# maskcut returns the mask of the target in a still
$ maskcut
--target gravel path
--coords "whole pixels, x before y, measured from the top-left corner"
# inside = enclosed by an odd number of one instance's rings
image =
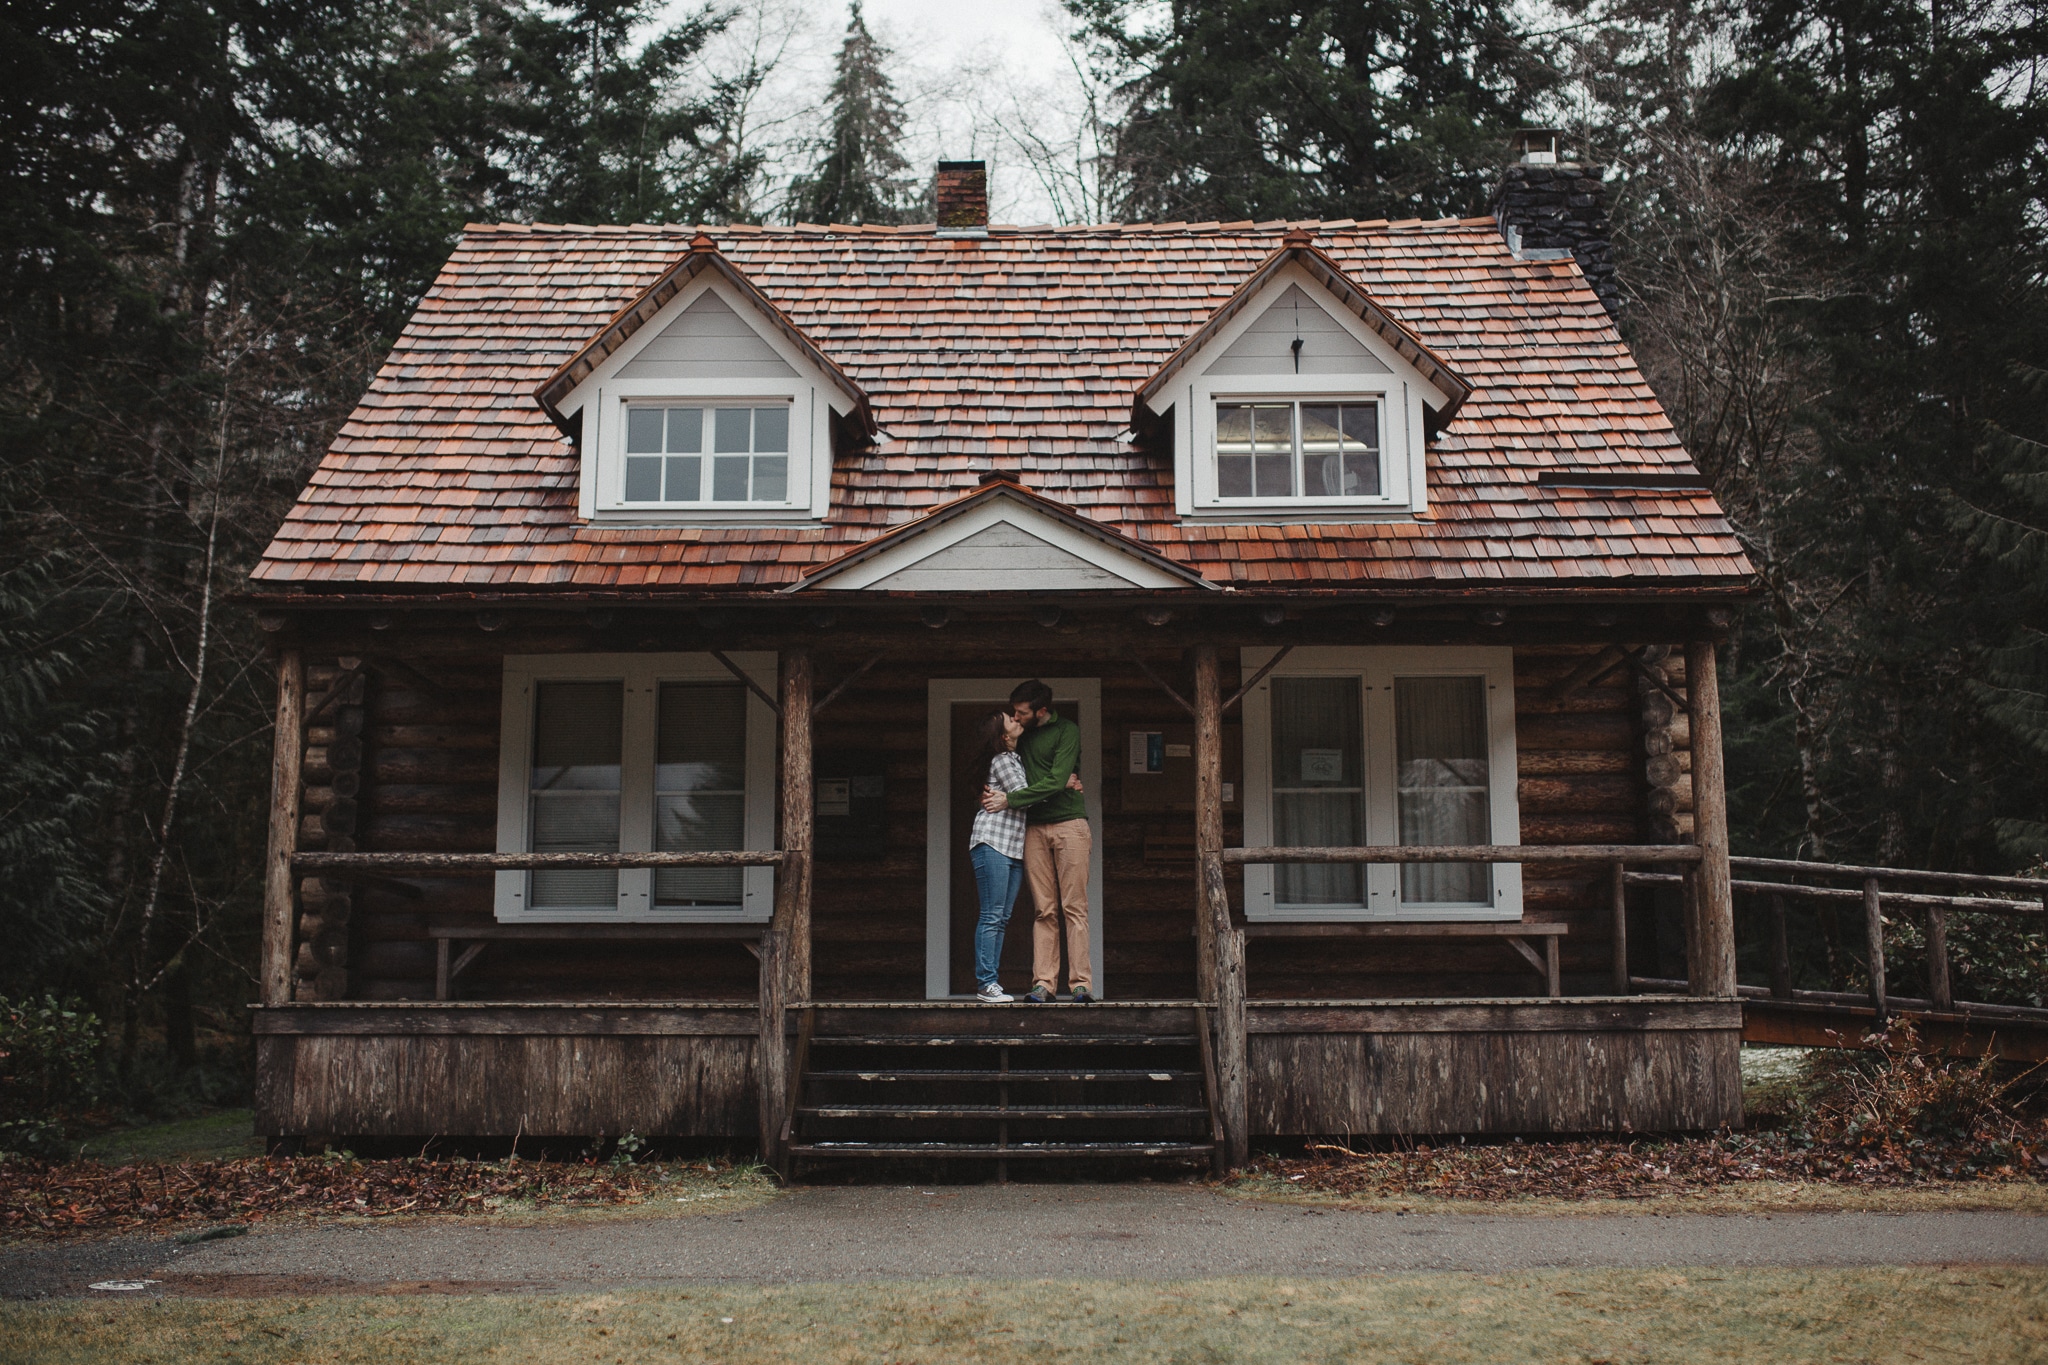
[[[985,1278],[1190,1278],[1245,1275],[1301,1276],[1436,1271],[1502,1272],[1539,1267],[1779,1267],[1944,1264],[2048,1264],[2048,1217],[1990,1212],[1545,1217],[1400,1214],[1258,1203],[1190,1186],[1017,1186],[808,1188],[733,1215],[573,1218],[526,1224],[429,1219],[408,1223],[283,1223],[234,1239],[180,1248],[163,1236],[0,1249],[0,1296],[79,1295],[93,1279],[158,1279],[161,1292],[290,1293],[386,1288],[479,1290],[701,1282],[758,1283],[963,1276]]]

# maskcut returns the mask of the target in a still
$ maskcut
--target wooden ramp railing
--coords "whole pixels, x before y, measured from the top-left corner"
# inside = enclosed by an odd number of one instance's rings
[[[1950,913],[1987,914],[2048,920],[2048,879],[1855,865],[1754,857],[1731,857],[1732,870],[1753,875],[1732,880],[1734,893],[1766,899],[1769,911],[1769,986],[1738,986],[1743,999],[1812,1007],[1821,1011],[1869,1008],[1868,1020],[1858,1012],[1855,1021],[1881,1023],[1898,1011],[2048,1027],[2048,1009],[1955,999],[1947,934]],[[1853,903],[1861,907],[1869,985],[1866,994],[1795,989],[1787,922],[1790,902]],[[1886,907],[1924,915],[1928,994],[1923,997],[1890,995],[1887,980]],[[1679,878],[1669,873],[1629,872],[1624,879],[1627,885],[1672,884]],[[1675,983],[1657,977],[1633,977],[1632,986],[1663,990]],[[1987,894],[1946,894],[1928,887]]]

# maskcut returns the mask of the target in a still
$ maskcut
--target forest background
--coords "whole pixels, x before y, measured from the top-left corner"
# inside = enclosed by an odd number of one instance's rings
[[[1430,217],[1486,213],[1512,128],[1555,124],[1608,174],[1628,338],[1757,562],[1762,590],[1725,651],[1731,806],[1740,851],[1933,868],[2020,871],[2048,854],[2048,35],[2044,0],[1557,0],[1535,6],[1491,0],[1069,0],[1051,15],[1065,69],[1036,78],[994,61],[937,72],[905,65],[853,10],[766,0],[664,6],[643,0],[21,0],[0,17],[0,724],[0,996],[74,998],[108,1024],[102,1093],[133,1112],[232,1100],[246,1084],[273,684],[253,619],[230,598],[467,222],[928,222],[928,168],[936,154],[992,161],[996,204],[1060,221]],[[1958,945],[1975,997],[2040,1005],[2048,961],[2040,935]],[[1809,926],[1807,972],[1841,983],[1856,972],[1853,950]]]

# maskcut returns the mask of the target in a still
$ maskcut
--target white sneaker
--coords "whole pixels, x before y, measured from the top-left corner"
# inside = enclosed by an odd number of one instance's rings
[[[1003,991],[999,984],[992,983],[978,990],[976,997],[977,1001],[990,1004],[1014,1002],[1015,997]]]

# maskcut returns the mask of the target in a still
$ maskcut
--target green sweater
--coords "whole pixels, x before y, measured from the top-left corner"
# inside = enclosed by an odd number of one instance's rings
[[[1007,794],[1008,807],[1025,810],[1028,824],[1048,824],[1086,817],[1085,795],[1067,788],[1068,777],[1077,771],[1082,743],[1078,725],[1051,711],[1048,721],[1027,730],[1019,739],[1016,750],[1025,770],[1026,785]]]

